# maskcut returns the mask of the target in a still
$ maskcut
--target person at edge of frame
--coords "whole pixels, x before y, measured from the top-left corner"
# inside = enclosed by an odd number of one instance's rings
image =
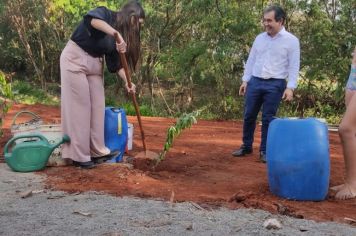
[[[336,192],[335,198],[341,200],[350,199],[356,197],[356,95],[356,47],[355,47],[352,55],[353,55],[349,77],[346,85],[345,92],[345,100],[346,110],[341,122],[338,130],[342,145],[343,149],[343,153],[345,162],[346,176],[345,183],[337,186],[332,187],[331,190],[337,191]]]
[[[60,60],[61,82],[61,110],[62,132],[70,137],[70,143],[63,144],[62,153],[62,158],[71,159],[74,165],[86,169],[93,168],[100,160],[113,158],[120,153],[116,150],[111,151],[105,146],[104,137],[105,99],[103,77],[103,58],[104,56],[108,70],[112,73],[118,73],[125,83],[128,92],[135,92],[135,84],[129,89],[125,73],[120,61],[119,53],[125,53],[130,69],[135,70],[140,54],[140,32],[141,26],[145,18],[145,13],[141,5],[138,1],[130,1],[123,6],[119,11],[112,11],[104,7],[98,7],[88,12],[75,30],[61,54]],[[120,43],[116,42],[115,35],[119,35]]]

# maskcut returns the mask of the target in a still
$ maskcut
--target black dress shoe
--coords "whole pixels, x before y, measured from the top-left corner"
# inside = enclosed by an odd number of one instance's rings
[[[90,161],[85,162],[81,162],[73,161],[73,165],[79,167],[81,167],[83,169],[91,169],[95,167],[95,166],[94,162]]]
[[[266,163],[266,154],[264,152],[260,152],[260,157],[259,157],[261,162],[264,163]]]
[[[241,149],[238,149],[232,152],[232,155],[236,157],[241,157],[247,155],[245,154],[250,154],[252,153],[252,149],[251,148],[247,148],[243,145],[239,148]]]
[[[112,151],[108,154],[103,156],[95,157],[91,157],[92,161],[95,163],[102,163],[113,158],[114,157],[118,156],[120,152],[121,151],[115,150],[113,151]]]

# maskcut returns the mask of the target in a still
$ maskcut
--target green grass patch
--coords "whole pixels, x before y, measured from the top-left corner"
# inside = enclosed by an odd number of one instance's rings
[[[112,107],[123,108],[125,111],[126,115],[135,116],[136,114],[135,108],[134,107],[133,102],[129,101],[130,100],[124,101],[122,101],[118,102],[116,98],[110,96],[106,96],[106,106],[108,107]],[[143,116],[159,116],[158,114],[151,109],[149,105],[142,103],[144,104],[139,104],[139,106],[140,114]]]
[[[155,113],[151,110],[149,106],[145,104],[143,104],[139,106],[139,110],[141,115],[144,116],[155,116]],[[132,115],[132,116],[136,115],[136,112],[133,104],[131,103],[126,103],[121,105],[121,107],[125,110],[127,115]]]
[[[36,86],[30,83],[22,81],[14,81],[12,84],[12,89],[15,101],[25,104],[37,104],[54,105],[58,105],[60,104],[60,100],[59,96],[53,95],[49,93],[44,91]]]

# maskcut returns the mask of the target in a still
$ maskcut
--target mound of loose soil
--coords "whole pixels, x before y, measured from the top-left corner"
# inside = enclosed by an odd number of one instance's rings
[[[235,158],[230,155],[232,151],[241,145],[242,123],[231,121],[208,121],[201,120],[189,130],[185,130],[179,138],[175,141],[174,146],[167,155],[165,160],[153,169],[149,159],[135,159],[133,167],[127,164],[103,164],[92,170],[83,170],[70,166],[48,168],[38,173],[47,176],[47,188],[72,192],[79,192],[92,190],[101,191],[118,196],[134,196],[146,198],[155,198],[179,202],[188,201],[194,202],[205,208],[212,208],[222,206],[232,208],[258,208],[272,212],[299,218],[313,219],[319,221],[329,221],[348,222],[345,218],[356,219],[356,199],[341,201],[335,200],[331,193],[325,201],[319,202],[311,202],[291,201],[274,196],[269,192],[266,169],[266,165],[258,162],[258,147],[260,140],[259,127],[256,133],[255,138],[254,154],[244,158]],[[148,149],[158,153],[161,149],[165,140],[167,127],[173,124],[176,120],[156,117],[143,117],[143,121]],[[49,123],[60,122],[60,111],[58,107],[39,105],[28,106],[22,105],[14,105],[4,120],[5,134],[0,143],[2,148],[11,135],[9,129],[13,116],[20,110],[27,109],[40,115],[44,121]],[[330,185],[343,183],[344,165],[341,146],[337,132],[332,132],[328,135],[330,139],[331,173]],[[142,150],[141,139],[136,117],[128,117],[129,122],[134,124],[135,128],[133,145],[135,149],[128,154],[133,157]]]

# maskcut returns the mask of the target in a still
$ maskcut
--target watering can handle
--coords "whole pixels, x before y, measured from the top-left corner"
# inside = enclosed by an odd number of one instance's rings
[[[12,125],[15,125],[16,120],[19,115],[26,113],[32,115],[34,118],[39,119],[41,118],[36,114],[32,112],[28,111],[21,111],[17,113],[14,117],[12,121]]]
[[[19,139],[26,138],[38,138],[44,141],[45,141],[49,142],[48,141],[43,135],[39,134],[35,134],[31,135],[19,135],[12,138],[7,142],[4,148],[4,152],[5,154],[8,153],[8,147],[11,146],[12,143]]]

